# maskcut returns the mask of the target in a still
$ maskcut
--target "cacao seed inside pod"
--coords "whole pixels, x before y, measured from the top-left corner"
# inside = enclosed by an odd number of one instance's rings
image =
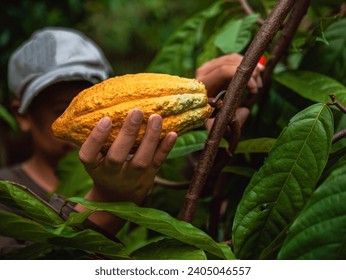
[[[143,137],[145,131],[145,127],[149,116],[155,113],[161,115],[162,119],[162,127],[160,139],[163,139],[167,133],[173,131],[179,134],[192,129],[202,126],[211,113],[212,109],[208,102],[205,86],[197,80],[164,74],[152,73],[139,73],[113,77],[82,91],[75,97],[62,115],[53,123],[52,128],[53,134],[60,138],[74,143],[80,145],[84,142],[100,119],[106,116],[110,117],[113,123],[110,134],[103,147],[103,150],[108,150],[118,133],[129,111],[134,108],[138,108],[144,112],[144,120],[132,149],[132,153],[137,149]]]

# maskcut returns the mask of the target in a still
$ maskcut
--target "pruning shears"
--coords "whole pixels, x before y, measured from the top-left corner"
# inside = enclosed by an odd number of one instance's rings
[[[222,107],[223,103],[223,99],[226,93],[226,90],[221,90],[223,91],[219,92],[215,98],[209,98],[208,102],[210,105],[210,106],[214,108],[213,112],[212,113],[209,117],[210,118],[214,118],[216,115],[219,109]]]

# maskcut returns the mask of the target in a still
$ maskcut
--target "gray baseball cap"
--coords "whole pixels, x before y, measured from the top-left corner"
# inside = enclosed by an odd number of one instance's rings
[[[111,66],[105,57],[101,49],[89,38],[82,33],[73,29],[52,27],[48,27],[41,30],[37,31],[15,51],[9,59],[8,70],[8,82],[9,88],[21,102],[21,106],[18,111],[23,114],[28,108],[32,101],[42,90],[51,85],[63,81],[72,81],[83,80],[96,84],[108,78],[113,71]]]

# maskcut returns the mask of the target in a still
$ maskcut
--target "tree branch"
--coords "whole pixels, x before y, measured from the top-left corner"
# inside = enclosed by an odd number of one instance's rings
[[[333,94],[331,94],[329,95],[332,100],[332,102],[326,102],[325,104],[330,106],[332,105],[336,106],[339,110],[345,114],[346,114],[346,106],[344,106],[337,100],[335,95]],[[332,137],[332,142],[333,144],[342,139],[346,137],[346,128],[334,134],[333,139]]]
[[[181,219],[188,222],[192,222],[200,194],[206,182],[212,168],[216,155],[220,141],[226,130],[228,123],[233,119],[236,110],[240,102],[242,95],[247,83],[259,60],[268,45],[272,40],[287,16],[296,1],[292,0],[280,0],[276,5],[262,26],[250,45],[227,90],[222,108],[219,110],[205,146],[200,158],[190,186],[186,194]]]
[[[332,137],[332,142],[333,144],[344,138],[346,138],[346,128],[345,128],[340,131],[334,134],[333,139]]]
[[[243,9],[247,15],[251,15],[255,13],[254,12],[250,5],[249,4],[247,0],[239,0],[240,3]],[[264,19],[260,18],[259,19],[258,17],[257,22],[259,25],[263,25],[264,21]]]
[[[241,127],[238,121],[233,119],[229,126],[228,126],[224,135],[229,144],[228,151],[221,149],[217,153],[215,162],[212,168],[209,176],[207,182],[207,188],[213,189],[212,198],[210,211],[209,224],[209,235],[214,238],[217,238],[218,229],[221,218],[221,210],[222,204],[224,197],[224,190],[228,176],[224,176],[224,174],[220,174],[222,169],[228,164],[239,142],[241,134]]]
[[[346,114],[346,106],[344,106],[337,100],[335,95],[333,94],[331,94],[329,95],[332,100],[332,102],[327,102],[326,105],[335,105],[339,110],[345,114]]]

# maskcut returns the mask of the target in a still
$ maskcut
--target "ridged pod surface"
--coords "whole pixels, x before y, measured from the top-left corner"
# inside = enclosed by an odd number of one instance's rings
[[[81,145],[101,118],[108,116],[113,120],[111,132],[103,147],[107,151],[116,137],[129,111],[134,108],[138,108],[144,112],[144,120],[139,132],[132,150],[133,153],[139,145],[143,137],[149,116],[155,113],[161,115],[163,120],[160,140],[169,132],[173,131],[179,134],[192,129],[202,126],[211,113],[212,109],[208,102],[205,86],[200,82],[194,79],[190,79],[171,75],[155,73],[139,73],[113,77],[80,92],[72,101],[69,106],[61,116],[53,123],[52,128],[53,134],[58,137],[76,144]]]

